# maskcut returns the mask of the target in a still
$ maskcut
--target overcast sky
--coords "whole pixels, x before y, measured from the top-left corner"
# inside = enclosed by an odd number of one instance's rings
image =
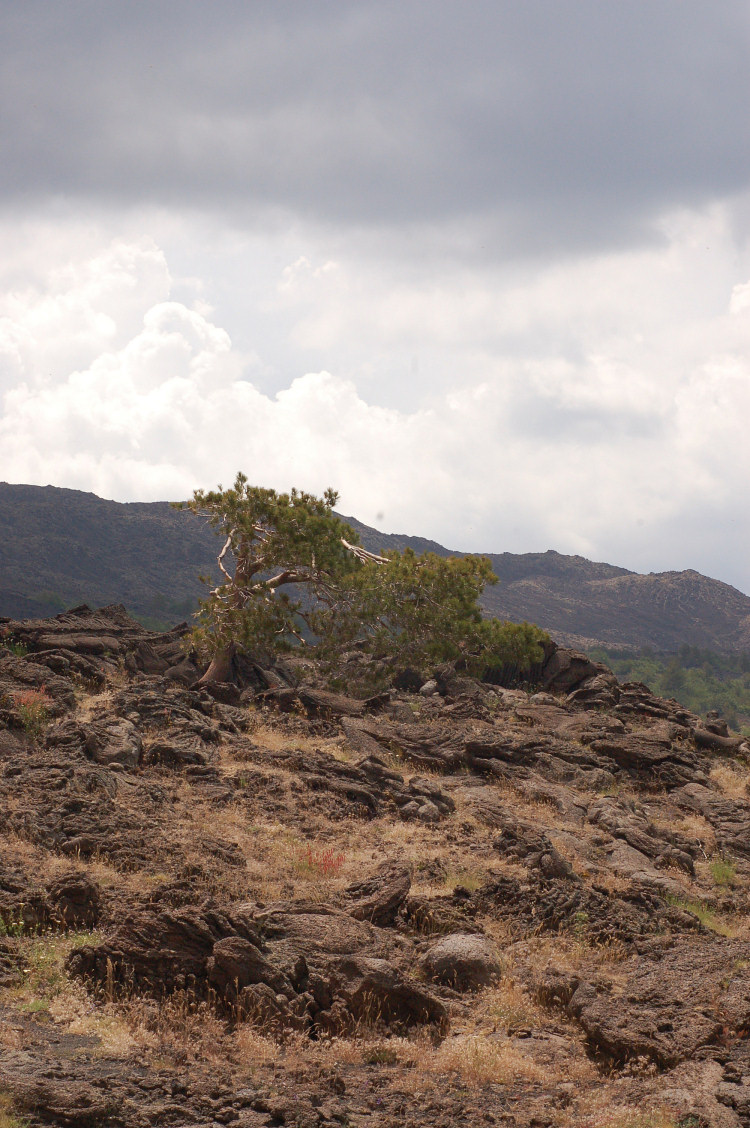
[[[750,5],[734,0],[449,0],[211,0],[0,0],[0,480],[81,488],[120,501],[185,498],[195,487],[230,483],[239,468],[259,485],[340,490],[339,509],[381,529],[431,537],[455,549],[524,552],[553,548],[647,572],[691,567],[750,591]]]

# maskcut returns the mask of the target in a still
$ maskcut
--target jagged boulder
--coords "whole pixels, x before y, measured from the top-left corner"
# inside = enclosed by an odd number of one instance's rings
[[[719,1045],[743,1034],[750,1021],[750,988],[746,971],[750,948],[746,943],[701,941],[681,946],[670,946],[670,942],[656,941],[650,952],[636,955],[628,961],[615,982],[602,978],[589,978],[548,970],[536,990],[543,1002],[557,1002],[581,1024],[593,1050],[619,1064],[646,1058],[667,1069],[694,1055],[702,1046]]]
[[[285,975],[265,958],[257,945],[243,937],[234,935],[215,941],[211,954],[206,963],[207,980],[219,994],[227,1000],[237,999],[246,987],[256,984],[265,984],[276,993],[293,994],[291,984]]]
[[[359,1023],[384,1024],[395,1032],[404,1032],[415,1026],[433,1026],[441,1035],[447,1031],[448,1017],[444,1004],[386,960],[359,955],[340,960],[332,970],[332,987],[334,1002],[328,1014],[322,1013],[317,1016],[317,1025],[320,1030],[328,1032],[340,1032],[341,1008],[336,1006],[337,998],[344,1002],[349,1018],[344,1029],[351,1029]]]
[[[543,665],[541,681],[544,689],[552,693],[569,693],[586,680],[595,677],[605,669],[591,661],[586,655],[581,652],[566,648],[557,647]]]
[[[711,826],[716,836],[718,846],[723,850],[733,852],[745,857],[750,857],[750,800],[730,799],[699,783],[690,783],[676,790],[672,796],[674,802],[680,807],[697,813],[703,816]]]
[[[67,928],[93,928],[98,923],[102,908],[102,896],[100,886],[84,871],[72,871],[54,880],[47,887],[47,895],[52,908],[52,918]]]
[[[84,946],[73,951],[67,960],[70,973],[103,983],[109,980],[159,994],[206,981],[207,963],[217,942],[232,935],[259,945],[260,936],[250,921],[240,914],[229,915],[209,908],[187,908],[160,912],[146,911],[127,915],[109,940],[95,946]]]
[[[80,750],[90,761],[107,766],[118,764],[127,769],[136,768],[140,761],[142,752],[141,735],[133,722],[125,718],[104,716],[87,723],[79,723],[71,719],[63,721],[46,733],[46,747],[69,755]]]
[[[247,1015],[268,1026],[276,1034],[305,1029],[328,1033],[350,1031],[363,1022],[382,1022],[399,1031],[426,1024],[443,1033],[448,1024],[444,1006],[399,968],[399,959],[410,947],[405,941],[396,942],[377,928],[329,906],[305,902],[287,902],[260,911],[249,905],[222,912],[208,904],[162,911],[148,910],[128,916],[105,943],[73,950],[66,964],[70,972],[100,984],[117,985],[158,995],[186,987],[198,994],[209,992],[234,1015]]]
[[[407,899],[411,885],[411,877],[408,869],[400,864],[384,863],[372,877],[348,886],[344,895],[349,912],[355,919],[368,921],[382,927],[392,926],[399,911]]]
[[[648,820],[643,810],[633,803],[627,803],[612,797],[601,797],[593,802],[588,809],[587,816],[589,822],[600,827],[613,837],[624,840],[629,846],[638,851],[658,867],[676,866],[691,875],[695,872],[694,859],[700,855],[701,849],[699,844],[675,832],[658,827]]]

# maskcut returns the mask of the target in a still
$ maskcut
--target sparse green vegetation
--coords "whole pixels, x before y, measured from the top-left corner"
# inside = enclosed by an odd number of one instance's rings
[[[667,902],[678,908],[695,916],[705,928],[719,935],[729,938],[735,935],[735,930],[712,909],[704,902],[667,894],[666,898]]]
[[[24,729],[31,736],[35,738],[41,735],[44,731],[48,723],[51,700],[45,688],[39,690],[29,689],[14,694],[14,703]]]
[[[450,870],[446,873],[445,882],[446,886],[452,891],[458,888],[463,888],[470,892],[474,892],[480,888],[486,879],[486,875],[480,871],[476,870],[462,869]]]
[[[687,708],[700,715],[704,715],[710,710],[717,710],[726,720],[731,728],[750,736],[750,652],[728,655],[685,645],[676,654],[658,653],[649,648],[638,651],[615,651],[598,648],[589,651],[593,660],[606,663],[622,682],[631,681],[642,682],[658,695],[674,699]]]
[[[11,1094],[6,1092],[0,1091],[0,1128],[28,1128],[30,1122],[24,1117],[18,1115],[14,1108],[14,1103]]]
[[[731,860],[722,857],[713,860],[710,864],[710,870],[713,878],[717,885],[730,887],[735,884],[737,876],[736,867]]]
[[[14,989],[21,997],[21,1006],[29,1013],[45,1012],[51,1000],[58,996],[68,986],[69,981],[64,965],[66,957],[73,948],[96,941],[100,934],[86,931],[63,934],[50,933],[40,936],[23,937],[20,941],[23,978],[21,985]]]
[[[11,652],[12,655],[16,657],[25,657],[28,653],[28,647],[21,641],[9,637],[1,640],[4,647]]]
[[[4,916],[0,916],[0,937],[17,937],[23,935],[26,930],[21,909]]]

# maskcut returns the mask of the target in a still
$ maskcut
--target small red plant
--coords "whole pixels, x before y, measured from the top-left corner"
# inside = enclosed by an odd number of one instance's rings
[[[316,850],[309,844],[301,851],[300,860],[302,868],[312,874],[323,877],[334,877],[340,872],[345,859],[343,854],[336,854],[332,848]]]
[[[40,689],[30,689],[13,693],[13,699],[23,726],[27,733],[33,736],[39,735],[44,729],[49,717],[49,709],[52,702],[44,686]]]

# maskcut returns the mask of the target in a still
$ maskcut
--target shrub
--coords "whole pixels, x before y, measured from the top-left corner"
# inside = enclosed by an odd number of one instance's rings
[[[722,857],[714,860],[710,863],[710,868],[712,876],[717,885],[730,887],[734,885],[736,880],[736,868],[734,864],[731,860]]]
[[[30,689],[13,693],[14,703],[24,729],[29,735],[36,737],[40,735],[46,727],[50,713],[51,700],[44,686],[41,690]]]

